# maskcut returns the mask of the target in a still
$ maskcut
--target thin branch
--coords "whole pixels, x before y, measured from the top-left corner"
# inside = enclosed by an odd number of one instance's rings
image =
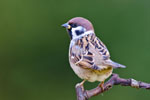
[[[76,86],[76,88],[77,100],[87,100],[92,97],[102,93],[102,92],[104,92],[112,88],[114,84],[115,85],[128,86],[130,86],[134,88],[139,88],[150,89],[150,84],[143,82],[132,79],[124,79],[119,77],[118,74],[113,74],[111,78],[105,83],[103,87],[104,87],[104,90],[102,91],[100,87],[99,86],[93,89],[89,90],[84,90],[84,87],[78,83]]]

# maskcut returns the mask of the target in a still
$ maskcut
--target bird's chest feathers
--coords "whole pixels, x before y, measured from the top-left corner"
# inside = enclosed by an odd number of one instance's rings
[[[82,51],[85,50],[86,45],[87,47],[88,42],[84,40],[86,39],[84,38],[79,38],[81,39],[72,40],[70,43],[70,48],[71,52],[76,54],[84,52]]]

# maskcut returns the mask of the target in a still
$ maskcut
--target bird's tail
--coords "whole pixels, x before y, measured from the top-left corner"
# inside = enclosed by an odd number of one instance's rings
[[[126,66],[115,62],[111,60],[108,61],[108,62],[110,66],[112,66],[114,68],[126,68]]]

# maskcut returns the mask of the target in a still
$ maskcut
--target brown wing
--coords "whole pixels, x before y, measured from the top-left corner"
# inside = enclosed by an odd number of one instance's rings
[[[91,49],[94,49],[95,47],[95,51],[97,51],[101,57],[100,58],[104,60],[106,60],[110,58],[110,56],[109,52],[107,48],[99,38],[94,35],[92,35],[91,38],[91,42],[90,43],[92,44]]]
[[[74,44],[70,49],[70,61],[71,61],[77,65],[83,68],[88,68],[96,70],[100,70],[105,68],[108,66],[104,65],[105,60],[104,62],[104,60],[109,59],[109,53],[105,45],[93,34],[91,35],[86,36],[88,37],[84,37],[80,39],[75,42],[75,46]]]

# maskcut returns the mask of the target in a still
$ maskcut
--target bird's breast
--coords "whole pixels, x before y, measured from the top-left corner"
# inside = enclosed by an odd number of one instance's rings
[[[111,68],[105,70],[99,71],[95,70],[85,69],[74,64],[75,63],[70,62],[70,65],[73,70],[78,77],[82,79],[86,80],[90,82],[100,81],[101,82],[108,78],[112,73],[113,69]]]

